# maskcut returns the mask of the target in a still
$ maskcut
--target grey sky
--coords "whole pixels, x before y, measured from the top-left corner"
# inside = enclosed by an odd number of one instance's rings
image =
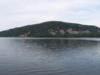
[[[60,21],[71,22],[85,24],[95,25],[100,27],[100,0],[0,0],[0,30],[5,30],[11,28],[22,26],[29,24],[33,24],[42,22],[46,21],[55,20]]]

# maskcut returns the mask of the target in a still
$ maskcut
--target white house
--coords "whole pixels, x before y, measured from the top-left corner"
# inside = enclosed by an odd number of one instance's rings
[[[70,34],[79,34],[81,32],[77,31],[76,31],[71,28],[69,30],[68,28],[66,32],[68,32]]]
[[[64,35],[65,33],[66,32],[62,29],[60,29],[59,32],[61,35]]]

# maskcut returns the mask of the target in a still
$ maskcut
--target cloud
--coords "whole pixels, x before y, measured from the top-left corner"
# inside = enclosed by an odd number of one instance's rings
[[[100,17],[99,15],[100,11],[99,7],[100,9],[100,0],[0,0],[0,30],[3,30],[16,27],[22,26],[24,25],[37,23],[51,20],[56,20],[69,22],[73,22],[85,24],[91,24],[99,26],[100,22],[99,21]]]

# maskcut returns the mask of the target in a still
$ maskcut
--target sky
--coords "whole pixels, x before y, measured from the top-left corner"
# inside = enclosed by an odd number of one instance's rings
[[[26,25],[39,23],[47,21],[62,21],[67,22],[78,23],[90,25],[94,25],[100,27],[100,0],[0,0],[0,31],[5,30],[12,28],[24,26]]]

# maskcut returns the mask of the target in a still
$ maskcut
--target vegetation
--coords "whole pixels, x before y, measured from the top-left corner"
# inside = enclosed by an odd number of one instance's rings
[[[22,27],[12,29],[0,32],[0,37],[100,37],[100,28],[99,28],[95,26],[85,25],[73,23],[68,23],[56,21],[51,21],[42,23],[39,24],[29,25]]]

